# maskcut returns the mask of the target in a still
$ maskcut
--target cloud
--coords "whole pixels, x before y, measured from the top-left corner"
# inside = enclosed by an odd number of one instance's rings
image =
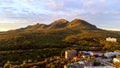
[[[61,1],[57,0],[48,0],[48,2],[46,2],[46,6],[50,9],[48,10],[55,11],[60,11],[65,9],[63,9],[64,5],[64,2],[65,4],[64,0],[59,0]]]
[[[34,0],[23,0],[25,2],[32,2],[36,0]],[[22,1],[22,0],[21,0],[21,1]]]
[[[120,15],[120,12],[115,10],[116,11],[105,11],[104,14],[108,14],[115,15]]]
[[[59,18],[65,18],[69,20],[76,18],[81,18],[96,24],[96,25],[100,25],[105,23],[107,24],[111,22],[115,22],[119,20],[120,14],[120,1],[118,0],[86,0],[20,0],[22,1],[16,0],[0,0],[0,23],[12,23],[12,22],[17,24],[18,23],[27,23],[31,24],[40,22],[41,23],[46,23],[48,24],[53,21]],[[109,21],[110,20],[112,21]]]

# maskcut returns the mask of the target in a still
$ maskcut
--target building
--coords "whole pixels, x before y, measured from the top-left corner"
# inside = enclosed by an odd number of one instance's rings
[[[108,58],[111,58],[109,57],[120,55],[120,53],[118,52],[107,52],[103,54],[105,55],[104,56]]]
[[[120,64],[120,58],[113,58],[113,63],[119,62]]]
[[[91,51],[90,54],[92,56],[102,56],[102,52],[98,51]]]
[[[117,40],[118,39],[109,37],[105,39],[107,40],[105,41],[112,42],[117,42]]]
[[[66,50],[65,53],[65,59],[71,59],[76,56],[77,52],[76,50]]]
[[[91,56],[90,53],[84,53],[83,56],[83,58],[90,57]]]
[[[82,57],[85,58],[91,56],[90,53],[92,51],[79,51],[80,54],[82,54]]]

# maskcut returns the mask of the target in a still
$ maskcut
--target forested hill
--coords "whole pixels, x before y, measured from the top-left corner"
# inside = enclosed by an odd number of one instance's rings
[[[11,31],[16,32],[20,32],[21,30],[21,32],[25,31],[29,31],[32,32],[30,31],[34,32],[37,31],[35,32],[40,31],[44,30],[42,31],[49,30],[54,30],[67,29],[67,28],[70,29],[76,29],[76,27],[79,32],[79,29],[92,29],[90,30],[95,29],[97,29],[97,27],[83,20],[79,19],[75,19],[70,22],[64,19],[60,19],[58,20],[57,20],[48,25],[44,24],[40,24],[38,23],[34,25],[30,25],[25,28],[23,28],[15,30],[7,31],[9,32],[13,32]]]
[[[119,44],[120,36],[120,32],[112,31],[103,30],[96,27],[96,26],[89,23],[83,20],[79,19],[75,19],[71,21],[68,21],[64,19],[61,19],[57,20],[48,25],[44,24],[40,24],[38,23],[34,25],[30,25],[24,28],[16,29],[17,30],[12,30],[5,32],[1,32],[0,35],[0,50],[9,50],[26,49],[33,49],[50,48],[62,48],[70,46],[74,44],[78,45],[79,46],[88,46],[99,47],[103,47],[105,45],[104,42],[106,37],[114,37],[118,39],[117,45]]]

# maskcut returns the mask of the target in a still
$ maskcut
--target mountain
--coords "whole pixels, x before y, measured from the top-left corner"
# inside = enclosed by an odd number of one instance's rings
[[[59,56],[59,57],[63,55],[64,57],[64,51],[67,49],[75,49],[78,51],[82,50],[85,51],[104,51],[102,52],[111,51],[120,50],[120,32],[118,31],[110,31],[101,29],[95,26],[84,20],[79,19],[75,19],[71,21],[68,21],[64,19],[60,19],[55,21],[48,25],[44,24],[39,24],[39,23],[32,25],[27,26],[27,27],[14,30],[10,30],[5,32],[0,32],[0,66],[3,66],[7,61],[14,62],[19,62],[19,64],[23,63],[24,61],[31,60],[33,63],[34,65],[34,62],[38,62],[43,61],[52,57]],[[117,42],[107,42],[106,39],[108,37],[112,37],[117,39]],[[42,64],[43,66],[45,65],[43,64]],[[45,68],[44,66],[43,68]],[[76,46],[73,46],[74,45]],[[45,64],[46,66],[46,63]]]
[[[58,20],[57,20],[48,25],[44,24],[40,24],[38,23],[34,25],[30,25],[25,28],[23,28],[15,30],[13,31],[23,31],[21,30],[25,31],[23,30],[28,31],[34,31],[39,30],[37,31],[46,30],[50,30],[63,29],[63,28],[66,29],[67,28],[74,29],[78,28],[79,29],[98,29],[96,26],[89,23],[83,20],[79,19],[75,19],[70,22],[64,19],[60,19]]]
[[[96,26],[89,23],[84,20],[79,19],[75,19],[71,21],[68,21],[64,19],[60,19],[58,20],[57,20],[48,25],[44,24],[40,24],[38,23],[34,25],[30,25],[24,28],[16,29],[17,30],[12,30],[5,32],[0,33],[0,50],[10,50],[23,49],[27,49],[50,48],[56,47],[59,48],[68,47],[69,45],[76,44],[81,45],[79,44],[86,45],[82,43],[88,42],[92,43],[89,45],[95,45],[93,44],[101,45],[103,44],[100,44],[100,41],[105,41],[105,38],[108,37],[114,37],[118,39],[119,42],[120,38],[120,32],[112,31],[103,30],[99,28],[96,27]],[[84,39],[84,41],[79,41],[83,39]],[[93,40],[93,41],[91,41],[89,40]],[[94,40],[98,40],[96,41],[94,41]]]
[[[57,20],[53,22],[49,25],[48,29],[54,29],[65,28],[66,26],[69,22],[67,20],[63,19],[58,19],[60,20]]]
[[[68,27],[76,28],[85,29],[97,29],[97,27],[83,20],[79,19],[75,19],[71,21],[68,25]]]
[[[57,20],[53,22],[49,25],[41,24],[37,24],[30,26],[27,27],[31,27],[27,29],[35,29],[33,30],[38,29],[47,29],[52,30],[50,29],[56,30],[54,29],[68,28],[73,28],[86,29],[97,29],[97,27],[83,20],[79,19],[75,19],[70,22],[64,19],[61,19]]]

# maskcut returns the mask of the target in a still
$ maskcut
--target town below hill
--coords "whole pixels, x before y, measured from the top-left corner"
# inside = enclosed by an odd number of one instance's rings
[[[10,64],[14,63],[12,64],[18,65],[23,64],[23,66],[30,63],[31,67],[35,66],[39,67],[44,68],[47,66],[48,68],[53,64],[54,67],[54,63],[53,62],[59,62],[57,61],[53,61],[59,59],[60,59],[59,65],[57,65],[58,63],[56,63],[56,67],[57,66],[61,66],[61,65],[66,64],[67,61],[63,62],[61,61],[65,59],[65,57],[63,58],[65,51],[71,49],[78,51],[99,51],[103,53],[106,52],[111,52],[116,50],[120,50],[120,32],[118,31],[110,31],[101,29],[89,23],[84,20],[79,19],[75,19],[71,21],[68,21],[64,19],[61,19],[57,20],[48,25],[44,24],[40,24],[38,23],[34,25],[30,25],[24,28],[17,29],[15,30],[11,30],[4,32],[0,32],[0,59],[1,63],[0,64],[1,66],[5,66],[5,63]]]

